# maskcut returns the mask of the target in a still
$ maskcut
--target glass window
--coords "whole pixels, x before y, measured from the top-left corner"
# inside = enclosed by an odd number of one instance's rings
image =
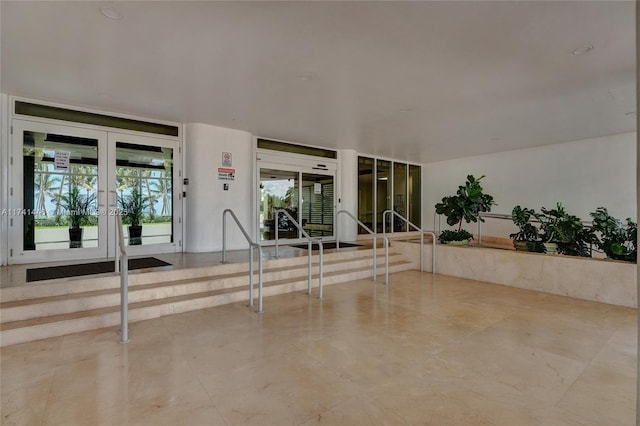
[[[23,135],[23,191],[24,225],[23,246],[24,250],[43,250],[98,247],[97,223],[98,221],[96,200],[98,188],[98,140],[48,133],[25,131]],[[69,160],[56,163],[56,154]]]
[[[374,188],[373,184],[374,180],[374,159],[363,157],[358,157],[358,219],[373,231],[375,227],[374,222],[375,211],[374,206]],[[358,226],[358,234],[364,234],[368,233],[360,226]]]
[[[409,196],[408,198],[409,204],[408,208],[409,212],[409,220],[417,226],[421,228],[421,166],[409,165],[409,183],[408,187],[409,191]]]
[[[333,236],[334,203],[334,180],[333,176],[302,173],[302,206],[301,225],[311,237]]]
[[[260,169],[260,215],[259,219],[260,233],[260,238],[262,241],[269,240],[275,240],[275,231],[277,225],[278,233],[278,238],[299,238],[298,231],[286,216],[282,214],[278,216],[276,224],[276,216],[275,211],[279,209],[285,209],[299,224],[298,211],[298,186],[299,172],[268,169]]]
[[[173,169],[173,148],[154,146],[116,142],[116,187],[118,202],[118,208],[122,209],[124,234],[129,245],[141,245],[165,243],[173,242],[173,211],[172,207]]]
[[[406,221],[402,219],[403,218],[407,218],[407,199],[406,195],[407,189],[407,165],[402,163],[393,163],[393,195],[393,210],[402,217],[402,218],[394,215],[393,224],[393,232],[403,232],[407,231],[407,226]]]
[[[380,233],[385,229],[387,233],[392,231],[390,224],[390,215],[387,215],[385,219],[387,222],[384,229],[383,226],[383,212],[392,208],[391,197],[392,192],[391,181],[391,161],[377,160],[376,163],[376,189],[377,193],[376,200],[376,227],[375,232]]]

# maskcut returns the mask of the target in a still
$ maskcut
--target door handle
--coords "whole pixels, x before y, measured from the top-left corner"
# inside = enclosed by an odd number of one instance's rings
[[[102,190],[98,190],[98,207],[103,207],[105,206],[104,202],[102,203],[100,202],[102,198],[101,195],[102,194],[106,191]]]
[[[112,200],[111,205],[117,207],[117,192],[115,191],[109,191],[110,194],[113,194],[113,196]]]

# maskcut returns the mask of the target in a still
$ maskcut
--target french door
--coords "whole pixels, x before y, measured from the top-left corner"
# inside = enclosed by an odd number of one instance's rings
[[[276,163],[259,162],[258,167],[259,188],[258,193],[258,233],[260,241],[264,243],[275,240],[275,234],[277,228],[278,238],[289,242],[300,242],[304,240],[302,234],[284,214],[276,215],[276,211],[280,209],[287,211],[310,237],[326,240],[335,240],[334,222],[335,210],[335,170],[316,170]]]
[[[12,121],[10,188],[10,238],[9,263],[22,263],[114,257],[117,246],[116,216],[121,215],[124,220],[125,239],[130,255],[176,251],[181,234],[176,218],[180,218],[180,204],[174,197],[178,180],[176,167],[179,141],[168,140],[17,119]],[[129,237],[129,228],[132,223],[132,203],[135,198],[139,201],[136,222],[143,229],[140,236]]]

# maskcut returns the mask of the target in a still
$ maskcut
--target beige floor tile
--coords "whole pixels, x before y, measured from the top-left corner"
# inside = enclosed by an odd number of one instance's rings
[[[342,425],[401,424],[448,425],[625,425],[634,423],[637,316],[633,310],[457,278],[410,271],[391,275],[390,286],[366,279],[326,287],[324,300],[300,292],[265,298],[265,314],[257,314],[241,303],[129,324],[130,343],[121,346],[115,327],[1,348],[0,393],[2,397],[2,424],[29,425],[301,425],[323,424]],[[207,262],[207,258],[192,258],[189,262]]]

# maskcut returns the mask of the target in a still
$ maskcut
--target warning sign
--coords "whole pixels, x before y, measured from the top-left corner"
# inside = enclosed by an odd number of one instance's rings
[[[235,179],[235,172],[236,172],[234,168],[229,168],[219,167],[218,170],[218,179],[221,180],[234,181]]]
[[[70,161],[70,152],[60,151],[55,151],[54,160],[54,166],[56,170],[67,170],[69,169]]]

